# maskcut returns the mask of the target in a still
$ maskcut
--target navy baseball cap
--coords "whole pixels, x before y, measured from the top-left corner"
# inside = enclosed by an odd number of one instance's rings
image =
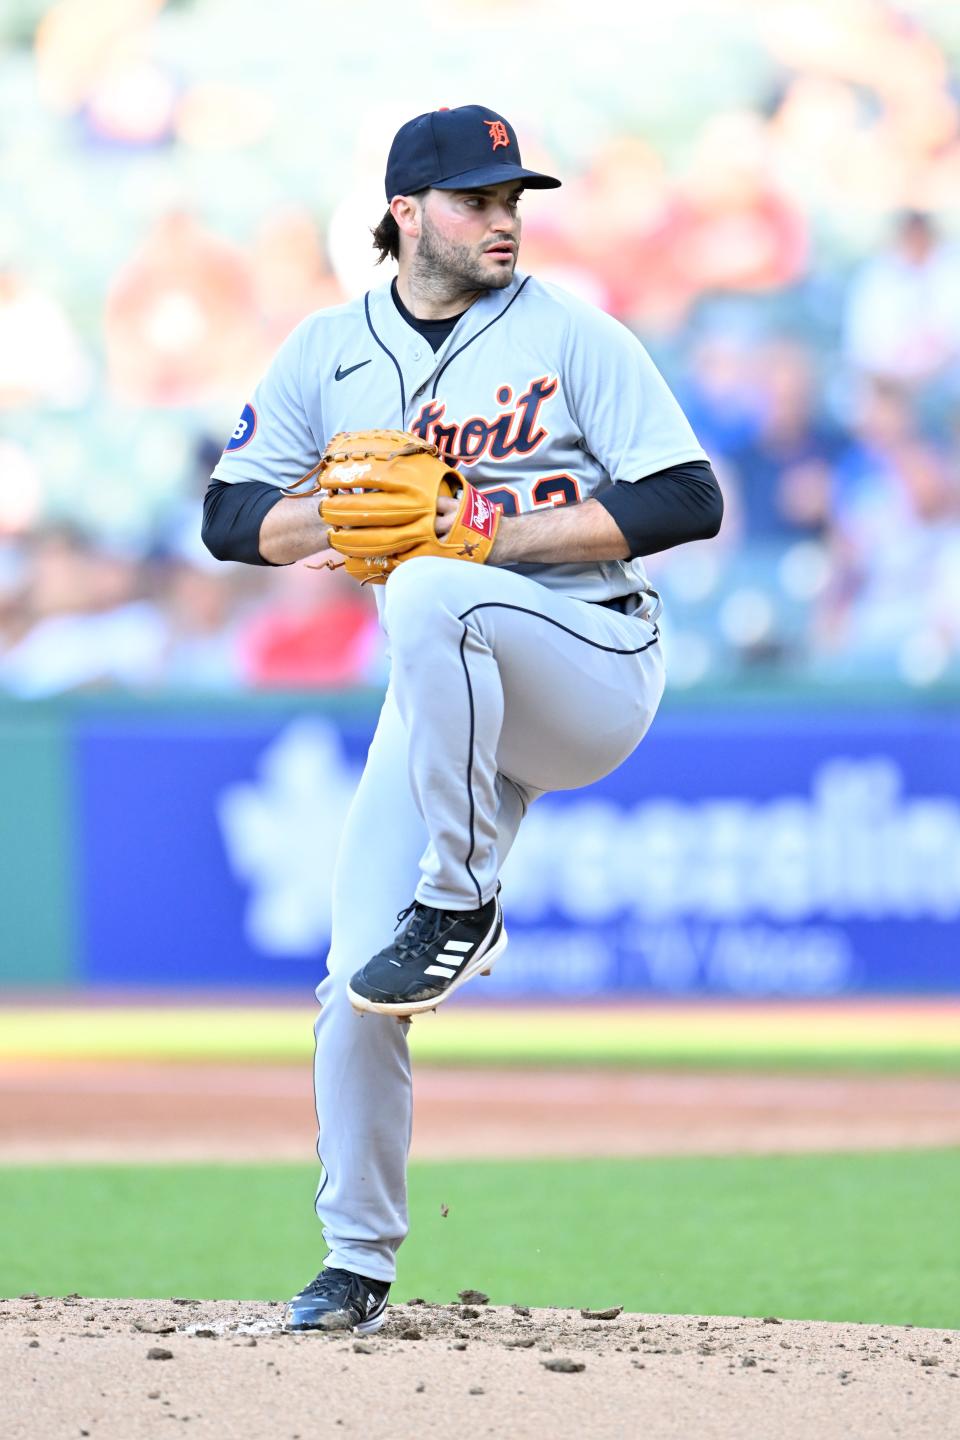
[[[515,131],[508,121],[494,111],[481,106],[466,105],[453,109],[444,108],[423,114],[403,125],[394,138],[388,158],[385,180],[386,197],[389,202],[396,195],[408,195],[427,188],[470,189],[493,185],[512,180],[521,181],[526,188],[555,188],[561,184],[560,180],[523,168]]]

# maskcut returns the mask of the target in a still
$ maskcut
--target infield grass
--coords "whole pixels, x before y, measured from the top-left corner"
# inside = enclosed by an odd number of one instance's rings
[[[421,1063],[467,1065],[558,1065],[799,1069],[895,1072],[960,1072],[960,1002],[947,998],[939,1001],[642,1004],[491,1007],[470,1003],[416,1020],[411,1032],[412,1052]],[[216,1005],[160,1004],[142,1005],[11,1006],[0,1009],[0,1060],[49,1059],[302,1062],[312,1055],[312,1004]]]
[[[420,1164],[411,1168],[412,1236],[402,1250],[396,1296],[451,1301],[461,1288],[482,1288],[497,1302],[581,1307],[617,1304],[642,1312],[755,1315],[960,1328],[960,1149],[846,1155]],[[13,1167],[0,1171],[0,1292],[113,1296],[281,1299],[297,1290],[319,1267],[323,1248],[311,1205],[316,1173],[309,1166]]]

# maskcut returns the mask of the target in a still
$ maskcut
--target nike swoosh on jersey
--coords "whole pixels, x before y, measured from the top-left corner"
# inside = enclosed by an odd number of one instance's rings
[[[340,381],[367,364],[371,363],[370,359],[351,366],[343,370],[339,364],[335,373],[334,380]]]

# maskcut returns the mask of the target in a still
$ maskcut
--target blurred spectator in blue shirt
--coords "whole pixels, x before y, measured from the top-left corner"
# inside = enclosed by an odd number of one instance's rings
[[[711,457],[724,456],[745,443],[755,432],[760,420],[760,407],[750,360],[752,340],[739,334],[731,334],[720,328],[711,328],[696,339],[671,378],[676,394],[700,442]]]
[[[116,549],[97,548],[82,534],[65,528],[38,534],[30,547],[30,569],[23,600],[24,632],[0,657],[0,688],[22,699],[36,699],[71,691],[117,685],[134,688],[156,685],[161,675],[166,628],[158,609],[143,593],[144,578],[135,556]]]
[[[742,532],[747,540],[768,541],[822,535],[828,522],[831,492],[831,469],[847,442],[843,432],[819,409],[817,378],[812,356],[805,345],[785,338],[765,344],[756,353],[758,418],[751,434],[729,448],[726,459],[738,486]]]
[[[854,419],[855,439],[836,466],[831,536],[832,578],[821,620],[821,640],[855,658],[872,657],[907,671],[920,635],[928,649],[933,635],[942,666],[947,664],[960,642],[960,618],[955,614],[956,582],[951,578],[960,557],[960,490],[956,466],[944,450],[921,433],[910,393],[883,381],[864,384]]]

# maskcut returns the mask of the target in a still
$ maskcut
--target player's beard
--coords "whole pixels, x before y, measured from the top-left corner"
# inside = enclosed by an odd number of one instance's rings
[[[505,288],[513,279],[516,257],[511,265],[501,264],[494,269],[488,263],[485,267],[481,258],[484,248],[490,244],[489,239],[483,248],[459,245],[446,239],[432,223],[424,209],[422,213],[420,236],[412,266],[411,278],[417,288],[438,298],[453,298],[457,295]]]

